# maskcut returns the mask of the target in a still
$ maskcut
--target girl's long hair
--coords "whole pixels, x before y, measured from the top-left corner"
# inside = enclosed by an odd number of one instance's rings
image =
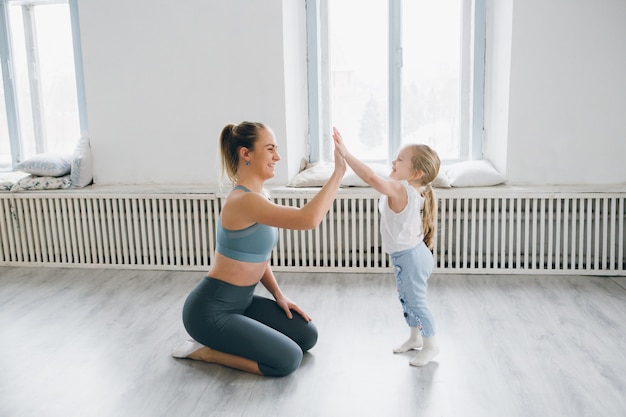
[[[436,224],[437,202],[431,183],[436,177],[440,168],[440,160],[436,152],[428,146],[423,144],[407,145],[413,152],[412,162],[414,170],[424,172],[420,182],[423,187],[423,193],[425,201],[422,213],[422,219],[424,238],[424,242],[428,248],[432,250],[436,233]]]

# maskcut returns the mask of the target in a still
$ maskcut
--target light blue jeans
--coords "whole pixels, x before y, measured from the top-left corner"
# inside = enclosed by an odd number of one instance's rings
[[[421,327],[423,337],[430,337],[435,335],[435,324],[433,315],[427,303],[427,299],[426,294],[428,285],[428,281],[434,268],[434,260],[433,255],[425,244],[421,241],[416,247],[391,254],[390,257],[393,265],[399,297],[407,324],[411,327]]]

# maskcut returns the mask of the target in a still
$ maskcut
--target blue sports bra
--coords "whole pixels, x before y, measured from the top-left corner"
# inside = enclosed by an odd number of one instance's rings
[[[239,261],[256,263],[265,261],[270,258],[272,250],[277,243],[278,239],[278,232],[277,228],[257,223],[243,229],[237,230],[231,230],[223,228],[220,216],[217,226],[216,239],[216,251],[225,256]],[[250,190],[242,186],[237,186],[233,189],[240,189],[250,193]]]

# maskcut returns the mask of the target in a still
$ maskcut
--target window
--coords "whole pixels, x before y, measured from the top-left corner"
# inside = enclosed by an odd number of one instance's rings
[[[0,91],[0,170],[11,170],[15,164],[36,154],[47,152],[71,153],[78,142],[82,130],[86,130],[84,97],[77,19],[77,0],[0,0],[0,52],[2,83]]]
[[[482,88],[484,69],[484,0],[444,0],[425,2],[409,0],[307,0],[307,26],[309,66],[310,157],[312,161],[330,159],[332,150],[331,127],[337,125],[352,152],[362,160],[374,162],[390,162],[405,143],[425,143],[435,148],[443,160],[448,161],[481,158],[482,133]]]

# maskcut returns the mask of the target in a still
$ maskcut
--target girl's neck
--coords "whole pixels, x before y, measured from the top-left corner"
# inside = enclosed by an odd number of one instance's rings
[[[420,181],[412,180],[407,180],[408,184],[418,189],[424,186]]]

